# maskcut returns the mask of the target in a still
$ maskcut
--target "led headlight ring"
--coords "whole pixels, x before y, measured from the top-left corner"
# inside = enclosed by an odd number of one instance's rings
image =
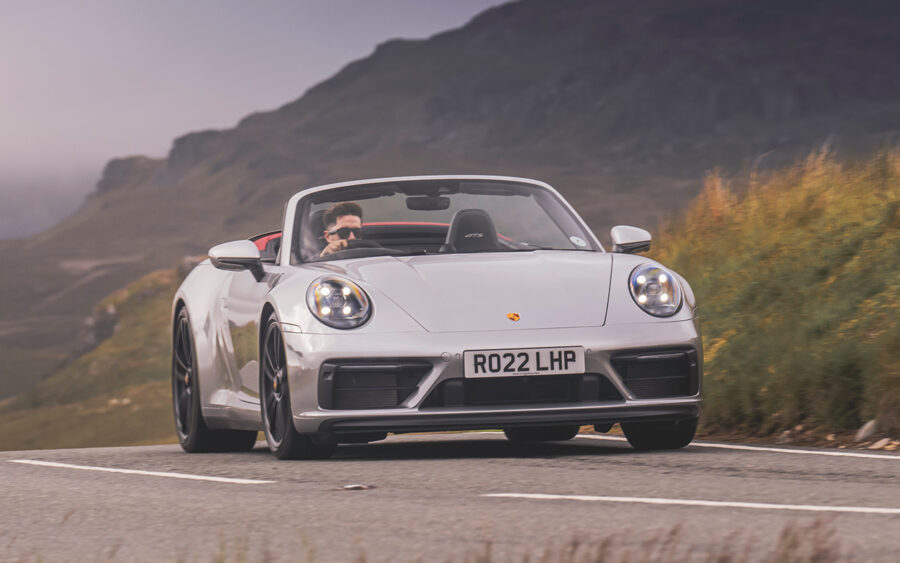
[[[632,297],[637,305],[648,314],[659,317],[666,317],[671,316],[678,312],[682,303],[682,291],[679,283],[673,274],[664,268],[651,264],[645,264],[633,269],[629,279],[629,287]]]
[[[307,304],[310,310],[317,319],[328,326],[340,329],[350,329],[359,327],[370,319],[372,311],[370,299],[360,287],[351,281],[335,276],[327,276],[315,280],[310,286],[307,292]]]

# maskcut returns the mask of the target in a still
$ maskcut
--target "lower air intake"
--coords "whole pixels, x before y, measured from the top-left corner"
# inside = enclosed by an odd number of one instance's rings
[[[400,406],[418,387],[421,381],[432,370],[432,363],[417,361],[343,361],[337,362],[327,362],[322,365],[319,384],[319,403],[322,408],[342,410],[393,408]]]
[[[422,406],[427,407],[491,406],[538,404],[559,404],[604,401],[621,401],[622,397],[605,376],[598,374],[474,378],[466,379],[458,378],[444,381],[427,397]]]
[[[664,398],[696,395],[699,389],[699,365],[696,351],[692,349],[680,350],[651,350],[618,354],[612,356],[611,361],[613,366],[619,374],[624,384],[635,397],[641,399]]]

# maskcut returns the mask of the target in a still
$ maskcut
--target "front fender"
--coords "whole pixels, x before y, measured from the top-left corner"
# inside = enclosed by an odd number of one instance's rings
[[[386,333],[423,332],[424,328],[385,294],[370,284],[356,280],[349,276],[342,276],[356,284],[368,294],[373,311],[370,319],[362,326],[352,329],[336,329],[328,326],[318,320],[308,308],[306,298],[308,288],[320,277],[333,274],[320,271],[307,271],[303,268],[299,268],[300,272],[272,289],[267,296],[267,301],[274,310],[278,319],[288,330],[313,334],[344,334],[348,333],[361,334],[369,333],[382,334]]]
[[[222,370],[218,358],[218,340],[217,321],[221,312],[219,301],[223,286],[229,273],[214,268],[206,259],[191,271],[177,290],[172,305],[173,326],[175,311],[181,302],[186,309],[190,323],[195,353],[195,373],[201,390],[201,406],[205,407],[210,405],[212,396],[217,390],[227,386],[226,375]]]

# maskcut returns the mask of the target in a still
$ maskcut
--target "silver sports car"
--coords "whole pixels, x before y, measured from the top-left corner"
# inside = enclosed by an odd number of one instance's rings
[[[424,176],[376,179],[327,185],[303,190],[287,201],[282,230],[216,246],[185,280],[174,297],[172,377],[174,415],[179,442],[187,452],[250,450],[260,429],[278,459],[330,457],[337,444],[372,442],[392,433],[501,428],[511,441],[570,440],[584,424],[606,433],[617,422],[634,448],[671,449],[686,446],[694,436],[701,403],[702,350],[695,300],[687,281],[651,259],[632,254],[650,248],[649,232],[621,225],[612,229],[613,251],[608,253],[570,205],[551,186],[535,180],[493,176]]]

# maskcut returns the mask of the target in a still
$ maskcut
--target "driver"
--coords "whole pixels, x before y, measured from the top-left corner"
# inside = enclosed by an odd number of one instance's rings
[[[327,244],[319,256],[325,256],[347,248],[348,241],[362,239],[362,207],[355,202],[339,202],[332,205],[323,216],[323,222],[325,226],[324,237]]]

